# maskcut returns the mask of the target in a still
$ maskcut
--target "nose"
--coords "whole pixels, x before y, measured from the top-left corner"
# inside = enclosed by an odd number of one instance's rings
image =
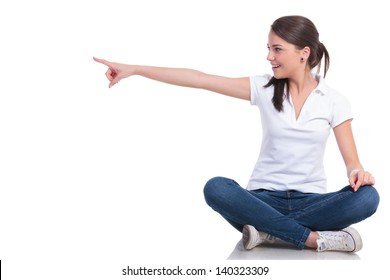
[[[270,61],[274,60],[274,57],[271,51],[269,51],[267,56],[267,60]]]

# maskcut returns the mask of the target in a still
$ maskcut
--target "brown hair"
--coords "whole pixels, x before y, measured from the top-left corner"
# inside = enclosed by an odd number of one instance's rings
[[[324,55],[325,57],[324,74],[324,78],[328,70],[330,61],[329,54],[326,48],[319,40],[319,34],[313,22],[302,16],[286,16],[275,20],[271,27],[271,31],[284,40],[294,45],[299,49],[306,47],[310,47],[310,55],[307,61],[311,69],[317,66],[319,71],[321,65],[321,61]],[[288,82],[288,78],[282,79],[277,79],[273,76],[270,81],[264,86],[267,87],[274,86],[274,95],[272,101],[275,107],[279,112],[283,111],[284,89],[287,86],[287,98],[289,94]]]

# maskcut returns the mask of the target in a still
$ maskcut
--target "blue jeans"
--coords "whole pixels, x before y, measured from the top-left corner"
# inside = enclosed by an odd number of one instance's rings
[[[342,229],[367,218],[375,213],[379,203],[379,194],[373,186],[363,186],[355,193],[349,185],[338,191],[324,194],[308,193],[303,193],[295,191],[270,191],[262,189],[251,191],[246,190],[233,180],[221,177],[215,177],[208,181],[204,189],[204,193],[207,204],[226,219],[232,225],[241,232],[245,224],[253,225],[257,230],[265,232],[295,245],[301,249],[305,247],[305,243],[311,231],[334,230]]]

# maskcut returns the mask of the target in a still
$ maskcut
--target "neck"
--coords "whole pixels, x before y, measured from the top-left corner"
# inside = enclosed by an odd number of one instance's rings
[[[289,89],[290,93],[298,94],[307,92],[311,92],[318,84],[317,80],[314,78],[311,72],[305,72],[304,74],[298,77],[290,78],[289,79]]]

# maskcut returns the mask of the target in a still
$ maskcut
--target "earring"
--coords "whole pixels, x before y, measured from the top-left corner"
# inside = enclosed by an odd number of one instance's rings
[[[301,62],[304,62],[304,58],[301,58]]]

